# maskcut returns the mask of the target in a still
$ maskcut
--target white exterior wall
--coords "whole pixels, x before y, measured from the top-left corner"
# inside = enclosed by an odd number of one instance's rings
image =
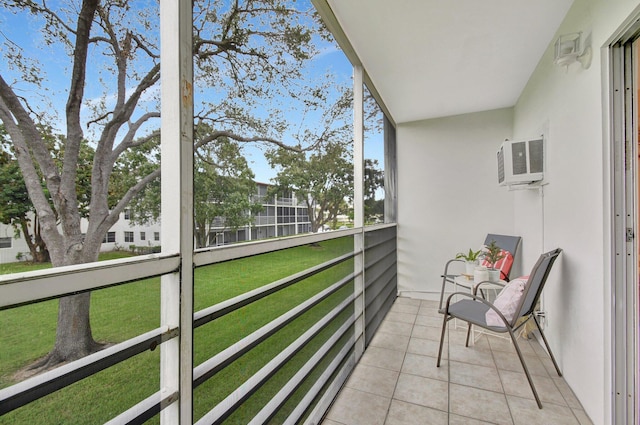
[[[103,243],[101,246],[101,252],[112,251],[117,248],[123,250],[129,250],[130,245],[134,245],[137,247],[147,247],[160,246],[160,240],[154,240],[154,232],[160,232],[160,222],[146,225],[132,225],[129,221],[124,219],[124,214],[121,214],[119,221],[115,223],[109,231],[115,233],[115,243]],[[0,223],[0,237],[12,237],[12,248],[0,248],[0,264],[9,263],[18,261],[16,257],[18,253],[29,254],[29,249],[22,235],[15,240],[13,227]],[[124,242],[124,231],[130,231],[134,233],[134,242]],[[86,219],[82,219],[81,224],[82,231],[86,231],[88,224]],[[141,232],[145,232],[145,241],[141,240]]]
[[[527,137],[544,132],[547,137],[547,157],[544,193],[517,193],[515,199],[515,229],[528,241],[535,241],[538,245],[527,243],[523,252],[524,261],[532,263],[539,252],[559,247],[564,250],[546,287],[543,300],[548,320],[546,333],[557,357],[565,378],[596,425],[610,423],[612,382],[611,353],[612,346],[611,327],[612,256],[610,248],[612,237],[610,230],[611,212],[610,170],[608,45],[618,30],[638,6],[638,1],[576,0],[555,36],[581,31],[585,37],[591,33],[594,57],[591,67],[585,70],[577,63],[565,70],[553,64],[554,45],[550,45],[529,81],[514,110],[514,138]],[[530,223],[538,223],[538,233]]]
[[[514,108],[403,124],[398,124],[399,200],[398,223],[398,285],[400,293],[433,299],[440,287],[440,275],[445,261],[458,251],[478,246],[488,232],[513,234],[523,236],[520,264],[515,272],[527,272],[541,252],[559,247],[564,250],[555,266],[543,296],[543,306],[548,318],[545,328],[565,378],[596,425],[610,424],[612,407],[611,324],[611,186],[610,170],[608,45],[633,15],[640,15],[639,1],[615,0],[576,0],[556,35],[582,31],[586,37],[591,34],[594,57],[591,67],[585,71],[576,63],[566,70],[553,64],[554,37]],[[545,185],[542,191],[511,191],[497,186],[495,152],[502,139],[509,137],[515,140],[536,137],[543,133],[546,138],[546,158]]]
[[[432,299],[439,299],[443,268],[446,261],[454,257],[456,253],[473,248],[480,249],[487,233],[512,234],[514,226],[513,194],[497,185],[496,152],[501,142],[512,135],[513,110],[509,108],[500,110],[401,124],[397,126],[398,176],[398,290],[404,295]]]
[[[11,237],[11,248],[0,248],[0,264],[9,263],[18,261],[16,256],[20,253],[28,253],[29,249],[24,239],[22,238],[14,238],[15,234],[14,227],[0,223],[0,238]]]

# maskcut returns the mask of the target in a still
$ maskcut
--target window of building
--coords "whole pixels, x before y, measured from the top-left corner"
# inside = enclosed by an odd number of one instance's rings
[[[155,241],[159,241],[160,239],[160,232],[154,232],[154,239]]]
[[[124,234],[124,241],[127,242],[134,242],[134,233],[129,231],[125,231]]]
[[[11,248],[12,246],[12,238],[10,237],[0,237],[0,248]]]
[[[103,243],[113,243],[116,241],[115,232],[108,232],[102,242]]]
[[[131,219],[131,213],[129,209],[125,209],[124,212],[124,219],[129,220]]]
[[[140,232],[140,239],[141,241],[145,241],[146,239],[146,232]]]

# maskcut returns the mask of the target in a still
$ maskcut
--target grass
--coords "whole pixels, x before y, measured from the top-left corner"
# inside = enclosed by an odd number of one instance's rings
[[[144,353],[6,415],[0,417],[0,424],[80,424],[103,423],[159,389],[159,350]],[[352,249],[354,243],[350,237],[325,242],[319,247],[305,246],[200,268],[195,270],[195,309],[199,310],[335,257]],[[346,262],[194,330],[194,365],[199,364],[320,291],[352,271],[353,262]],[[148,279],[143,281],[92,292],[92,326],[95,339],[103,341],[119,342],[159,326],[160,291],[159,279]],[[200,418],[311,326],[330,309],[350,294],[353,288],[349,285],[297,319],[194,390],[194,420]],[[57,307],[56,300],[0,312],[0,388],[12,385],[15,372],[48,352],[54,342]],[[351,312],[345,312],[297,354],[239,409],[227,419],[225,423],[246,424],[299,368],[322,344]],[[26,271],[27,264],[20,263],[1,268],[2,273]],[[297,394],[284,408],[290,410],[303,394]],[[282,416],[275,416],[274,423],[282,422]],[[302,387],[311,385],[312,380]]]

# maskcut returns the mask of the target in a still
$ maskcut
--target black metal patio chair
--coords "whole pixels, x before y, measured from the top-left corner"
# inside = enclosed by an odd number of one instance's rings
[[[498,333],[508,333],[515,348],[539,408],[541,409],[542,405],[514,333],[522,327],[531,319],[534,321],[556,370],[559,377],[562,375],[545,336],[534,313],[535,308],[553,264],[562,250],[558,248],[541,255],[533,268],[525,285],[520,299],[512,318],[507,319],[499,309],[476,293],[457,292],[452,294],[447,298],[445,306],[442,312],[444,316],[437,361],[437,368],[440,365],[447,322],[452,319],[456,318],[468,323],[466,344],[468,348],[472,326],[477,326]],[[502,326],[494,326],[487,324],[486,312],[493,310],[499,318]],[[459,301],[451,303],[453,296],[464,297]]]

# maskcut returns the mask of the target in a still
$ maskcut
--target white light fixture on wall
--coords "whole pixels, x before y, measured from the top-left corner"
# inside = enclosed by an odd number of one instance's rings
[[[582,39],[582,32],[567,34],[559,36],[555,44],[555,52],[554,63],[560,66],[564,66],[568,69],[569,65],[575,62],[579,62],[582,66],[582,68],[587,69],[590,67],[592,56],[592,49],[589,43],[583,43],[587,46],[583,46]],[[590,36],[586,39],[589,40]]]

